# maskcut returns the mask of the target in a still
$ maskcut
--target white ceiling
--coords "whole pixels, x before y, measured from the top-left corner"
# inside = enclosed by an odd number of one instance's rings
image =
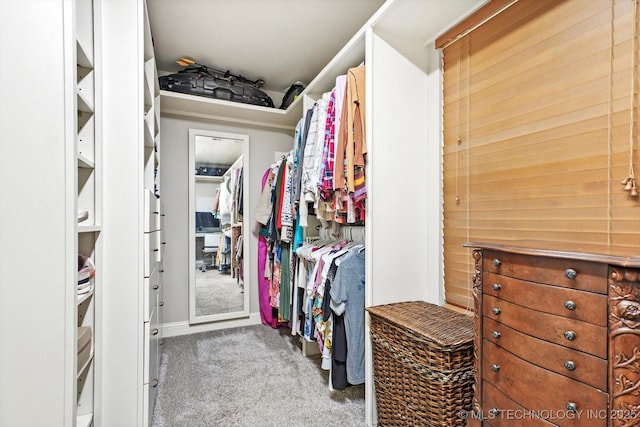
[[[262,78],[265,82],[264,89],[283,93],[293,82],[300,81],[306,84],[312,81],[384,3],[385,13],[374,22],[376,28],[427,43],[489,0],[390,0],[385,5],[385,0],[147,0],[147,5],[157,65],[160,72],[176,72],[182,68],[175,63],[180,57],[187,56],[202,64],[239,74],[251,80]],[[196,154],[197,162],[231,165],[242,154],[242,145],[227,140],[203,141],[212,139],[204,136]]]
[[[147,0],[147,5],[158,70],[169,72],[175,72],[182,68],[174,61],[185,55],[204,65],[241,75],[251,80],[264,79],[264,89],[283,93],[293,82],[300,81],[307,85],[376,11],[385,0]]]
[[[195,161],[196,165],[223,165],[230,166],[242,155],[243,149],[242,141],[224,138],[219,138],[202,135],[195,135]]]

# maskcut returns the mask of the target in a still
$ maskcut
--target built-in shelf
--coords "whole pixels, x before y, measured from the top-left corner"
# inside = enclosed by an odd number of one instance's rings
[[[93,414],[85,414],[83,415],[79,415],[76,419],[76,427],[88,427],[93,426]]]
[[[83,168],[93,169],[94,167],[94,162],[87,158],[83,155],[82,154],[78,154],[77,159],[78,157],[78,167]]]
[[[87,300],[93,296],[94,292],[94,288],[93,287],[90,291],[84,294],[79,294],[78,296],[77,305],[79,305],[83,303]]]
[[[227,121],[237,123],[284,129],[294,129],[297,122],[302,112],[301,107],[299,112],[295,113],[291,106],[286,111],[278,109],[209,98],[161,90],[161,113],[165,115]]]
[[[78,371],[77,377],[81,377],[84,372],[91,364],[93,360],[94,356],[93,349],[88,359]],[[93,345],[91,344],[86,344],[89,345]]]
[[[365,43],[365,32],[362,28],[309,84],[298,98],[285,110],[222,100],[161,90],[162,104],[162,115],[178,116],[228,121],[238,123],[284,129],[294,129],[303,113],[302,99],[304,94],[308,94],[317,97],[323,93],[330,91],[335,85],[335,80],[338,75],[344,74],[347,69],[360,65],[364,61]]]
[[[94,48],[95,39],[94,26],[94,0],[76,0],[69,2],[75,6],[75,18],[71,21],[75,24],[76,46],[75,95],[77,106],[76,126],[77,132],[75,136],[77,169],[76,192],[76,204],[79,210],[86,209],[90,218],[76,225],[76,252],[88,255],[97,265],[96,272],[101,270],[99,251],[98,234],[101,230],[101,226],[94,223],[100,219],[101,193],[101,149],[95,127],[101,116],[96,117],[96,107],[100,111],[100,99],[96,97],[100,86],[96,80],[95,64],[96,52]],[[75,425],[79,427],[88,427],[94,424],[94,355],[95,343],[92,335],[90,354],[86,361],[76,358],[77,369],[75,389]],[[92,280],[92,288],[86,293],[75,293],[76,307],[75,312],[77,327],[88,326],[92,332],[96,330],[96,302],[95,285],[101,281],[98,273]],[[77,357],[82,351],[76,344]],[[69,285],[76,287],[75,283]]]
[[[222,176],[218,176],[200,175],[195,175],[195,180],[201,182],[221,182],[223,178]]]
[[[77,64],[86,67],[93,67],[93,51],[88,49],[83,46],[83,42],[78,39],[76,44],[77,58]]]
[[[101,230],[101,226],[99,225],[78,225],[78,233],[89,233],[100,232]]]

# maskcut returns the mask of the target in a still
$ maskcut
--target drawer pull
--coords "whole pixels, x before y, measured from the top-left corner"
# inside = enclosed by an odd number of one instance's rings
[[[566,361],[564,363],[564,367],[568,370],[570,371],[574,371],[576,368],[576,366],[574,362],[572,361]]]
[[[494,372],[498,372],[500,370],[500,366],[496,364],[492,364],[491,367],[492,371]]]
[[[154,328],[151,333],[154,336],[158,334],[159,333],[159,329],[158,328]]]
[[[160,302],[158,305],[161,307],[165,306],[164,305],[164,302]]]
[[[153,286],[152,289],[155,290],[159,289],[159,284],[158,286],[157,284]]]
[[[572,301],[566,301],[564,304],[565,308],[567,308],[569,310],[575,310],[576,306],[576,303]]]
[[[159,271],[160,273],[164,273],[165,270],[164,269],[160,269]]]
[[[154,388],[159,384],[159,380],[158,379],[154,379],[154,381],[152,387]]]
[[[493,416],[497,416],[499,414],[500,410],[497,408],[492,408],[489,410],[489,414]]]
[[[569,412],[576,413],[578,412],[577,404],[572,402],[570,402],[566,404],[566,408]]]
[[[492,334],[493,338],[497,339],[500,338],[501,334],[501,333],[497,331],[493,331]]]
[[[492,264],[495,268],[497,268],[501,266],[501,260],[499,259],[493,259]]]
[[[572,280],[576,278],[577,276],[577,272],[573,269],[568,269],[566,270],[565,270],[564,274],[566,278]]]
[[[498,291],[502,288],[500,284],[496,283],[495,282],[492,286],[492,288],[494,291]]]
[[[573,331],[565,331],[564,334],[564,336],[567,340],[572,341],[576,339],[576,333]]]
[[[492,309],[492,313],[495,315],[499,315],[501,313],[501,309],[497,307],[495,307]]]

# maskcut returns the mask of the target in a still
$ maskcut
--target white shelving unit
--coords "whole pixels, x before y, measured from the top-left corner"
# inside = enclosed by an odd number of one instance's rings
[[[164,236],[160,195],[159,175],[160,163],[160,126],[159,122],[160,98],[157,70],[146,3],[144,3],[144,82],[143,86],[144,100],[144,152],[145,156],[144,173],[144,202],[147,221],[144,228],[145,254],[144,295],[143,299],[144,323],[144,370],[143,387],[144,405],[143,426],[149,425],[152,416],[159,377],[159,345],[161,340],[160,325],[162,294],[162,275],[164,271],[162,264],[162,256],[164,245]]]
[[[160,167],[160,96],[154,52],[145,0],[102,1],[101,33],[104,41],[102,60],[104,64],[104,171],[110,186],[104,188],[104,227],[117,230],[104,245],[105,279],[110,285],[105,291],[105,299],[118,302],[104,308],[102,318],[105,325],[103,344],[104,363],[100,366],[107,375],[101,377],[101,425],[148,426],[152,415],[158,378],[161,312],[162,308],[164,228],[161,198]],[[122,80],[122,62],[136,65],[132,67],[138,74]]]
[[[96,404],[96,363],[98,356],[99,291],[101,284],[102,200],[102,167],[101,140],[96,130],[100,113],[100,87],[96,67],[100,44],[94,36],[94,0],[60,0],[32,1],[8,0],[0,2],[0,50],[9,57],[18,57],[20,52],[37,52],[39,66],[25,67],[20,72],[21,78],[33,82],[46,80],[46,84],[28,85],[7,84],[2,87],[0,142],[0,199],[5,201],[0,228],[0,283],[6,284],[25,283],[28,287],[0,286],[0,339],[7,351],[2,352],[0,367],[0,426],[89,426],[95,424]],[[78,295],[78,253],[89,256],[97,269],[92,291]],[[77,221],[78,210],[87,210],[89,218],[81,223]],[[9,75],[9,62],[0,65],[2,75]],[[23,34],[28,36],[16,38],[8,34]],[[28,375],[19,367],[28,366]]]
[[[97,296],[96,287],[101,284],[100,246],[101,222],[101,151],[100,140],[96,132],[97,98],[98,94],[95,69],[96,47],[94,27],[94,0],[74,0],[75,11],[76,82],[75,89],[77,112],[77,120],[75,141],[77,166],[77,197],[76,202],[77,210],[87,210],[88,218],[77,225],[77,252],[90,258],[96,268],[96,276],[91,279],[92,289],[87,293],[76,295],[76,360],[75,364],[77,368],[75,402],[76,426],[91,426],[94,422],[95,407],[96,345],[96,314]],[[87,344],[81,348],[79,340],[80,328],[88,329],[90,338]]]

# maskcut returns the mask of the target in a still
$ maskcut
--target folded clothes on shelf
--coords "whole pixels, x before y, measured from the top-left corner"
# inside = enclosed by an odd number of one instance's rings
[[[78,257],[78,277],[77,282],[78,290],[78,294],[88,293],[93,287],[93,279],[95,275],[95,267],[91,259],[85,255],[79,254]]]

